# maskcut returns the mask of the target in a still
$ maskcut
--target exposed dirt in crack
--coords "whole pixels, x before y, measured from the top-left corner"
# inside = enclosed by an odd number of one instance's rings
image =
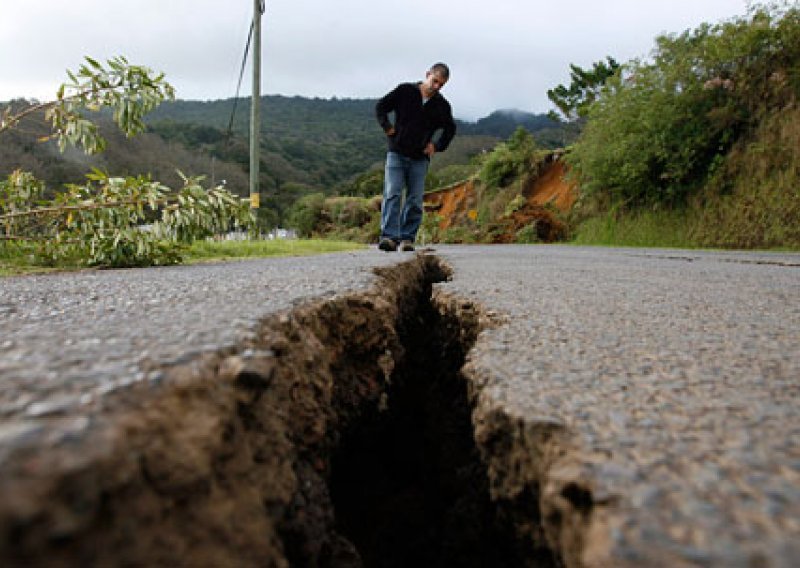
[[[475,398],[459,370],[482,325],[479,307],[442,294],[431,295],[432,285],[449,277],[449,269],[435,257],[419,255],[413,261],[379,271],[380,283],[375,289],[308,305],[266,319],[252,344],[199,357],[164,370],[162,380],[138,385],[109,398],[89,415],[75,418],[91,422],[86,435],[58,443],[46,452],[21,450],[0,471],[0,564],[7,566],[369,566],[443,565],[548,566],[557,563],[541,534],[538,495],[497,490],[498,476],[487,473],[480,456],[491,465],[497,423],[482,430],[482,450],[477,449],[470,419]]]
[[[413,317],[402,322],[398,331],[408,354],[394,371],[388,394],[388,407],[373,412],[358,422],[334,456],[332,486],[338,526],[356,545],[366,566],[519,566],[510,527],[489,499],[488,479],[473,437],[467,384],[460,372],[466,354],[473,344],[480,329],[481,313],[475,305],[437,294],[433,303],[423,298]]]

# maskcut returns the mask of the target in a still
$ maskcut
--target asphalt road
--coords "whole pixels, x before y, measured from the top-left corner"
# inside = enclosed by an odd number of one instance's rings
[[[584,453],[583,471],[592,481],[594,495],[617,498],[610,521],[613,556],[644,566],[672,557],[675,565],[800,565],[800,255],[557,247],[513,247],[441,249],[441,256],[455,267],[455,279],[445,287],[510,316],[506,324],[483,334],[470,357],[479,374],[489,377],[485,395],[493,403],[530,422],[558,422],[573,432]]]
[[[558,423],[571,433],[583,457],[578,474],[591,481],[593,498],[609,503],[607,545],[613,557],[636,563],[668,557],[686,565],[800,565],[800,254],[580,248],[556,246],[437,246],[434,253],[454,268],[453,280],[437,287],[477,302],[505,322],[482,333],[468,360],[472,371],[483,378],[482,402],[531,423]],[[323,256],[125,271],[97,271],[0,279],[0,449],[25,437],[41,420],[77,411],[90,400],[147,377],[148,368],[234,343],[251,332],[258,319],[308,299],[333,296],[368,287],[376,282],[370,268],[411,258],[408,253],[387,254],[372,250]]]

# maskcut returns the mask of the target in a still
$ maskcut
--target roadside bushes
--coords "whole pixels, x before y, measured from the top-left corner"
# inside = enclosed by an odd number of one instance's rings
[[[174,190],[147,176],[113,176],[96,169],[86,176],[86,183],[66,184],[62,190],[50,190],[31,173],[16,169],[0,182],[0,254],[4,257],[28,258],[31,262],[55,265],[66,262],[84,265],[116,268],[181,263],[183,248],[195,240],[239,227],[250,227],[254,219],[246,204],[221,186],[204,189],[201,177],[181,177],[184,186]],[[131,137],[145,131],[144,116],[165,100],[174,100],[174,90],[161,73],[129,63],[124,57],[111,58],[105,65],[87,56],[77,72],[67,72],[69,81],[61,85],[54,100],[46,103],[25,102],[0,106],[0,135],[10,133],[42,114],[51,132],[43,139],[54,139],[62,152],[73,146],[89,154],[101,153],[107,146],[97,123],[86,117],[102,109],[109,111],[121,132]]]
[[[701,246],[716,246],[742,248],[787,247],[800,248],[800,107],[794,105],[778,112],[763,122],[754,136],[736,145],[701,198],[701,208],[699,216],[691,231],[692,238]]]
[[[372,242],[378,239],[380,223],[380,196],[367,198],[347,196],[326,197],[320,192],[301,197],[291,208],[288,217],[288,223],[301,237],[321,236],[366,242]]]
[[[325,200],[325,195],[322,193],[314,193],[302,197],[295,202],[291,207],[288,214],[287,224],[292,228],[296,230],[299,236],[304,237],[310,237],[315,231],[322,218]]]
[[[498,144],[490,153],[485,156],[478,174],[478,178],[488,189],[495,189],[507,186],[520,177],[531,168],[535,152],[535,143],[531,133],[519,126],[508,141]]]
[[[752,134],[766,117],[796,100],[800,87],[800,9],[774,5],[754,7],[749,15],[714,25],[704,24],[694,30],[658,37],[651,62],[635,60],[624,65],[620,73],[610,79],[598,100],[591,106],[585,130],[567,158],[585,194],[607,194],[612,204],[624,203],[629,206],[680,205],[703,188],[725,163],[728,154],[737,143]]]

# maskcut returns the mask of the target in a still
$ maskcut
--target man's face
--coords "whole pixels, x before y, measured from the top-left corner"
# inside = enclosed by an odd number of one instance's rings
[[[423,88],[427,97],[429,97],[438,92],[445,85],[447,81],[440,72],[434,72],[429,70],[426,74],[426,78],[423,82]]]

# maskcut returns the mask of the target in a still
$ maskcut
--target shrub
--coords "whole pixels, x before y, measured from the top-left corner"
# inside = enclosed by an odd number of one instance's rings
[[[515,235],[515,242],[519,244],[531,244],[540,242],[537,225],[538,221],[534,221],[518,230]]]
[[[800,88],[800,8],[755,7],[749,16],[714,25],[705,24],[683,34],[658,37],[652,62],[634,61],[624,65],[623,72],[610,79],[598,100],[590,107],[588,122],[579,140],[567,158],[579,180],[583,192],[609,194],[613,203],[622,202],[636,206],[658,204],[680,205],[704,186],[724,161],[724,157],[738,141],[754,131],[765,116],[795,100]]]
[[[299,236],[305,237],[309,237],[318,230],[318,226],[323,219],[323,212],[325,204],[325,195],[322,193],[314,193],[302,197],[293,204],[288,213],[288,226],[296,230]]]
[[[370,208],[368,199],[356,197],[333,197],[327,199],[324,206],[328,213],[328,217],[332,223],[339,226],[352,227],[360,227],[369,221],[371,216]]]
[[[535,143],[531,134],[520,126],[506,142],[497,145],[494,150],[485,156],[479,172],[479,179],[484,183],[486,187],[491,189],[504,187],[525,173],[531,166],[531,162],[535,152]]]

